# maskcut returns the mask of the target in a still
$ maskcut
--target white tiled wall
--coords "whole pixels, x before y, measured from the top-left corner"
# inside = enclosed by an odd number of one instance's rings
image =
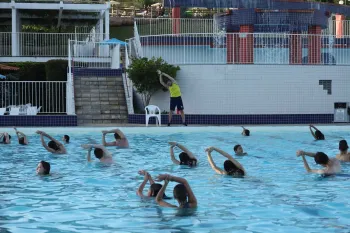
[[[310,66],[288,65],[181,65],[177,76],[177,80],[181,88],[184,105],[185,109],[185,113],[194,114],[331,114],[334,110],[334,102],[350,102],[350,66]],[[158,106],[163,110],[169,111],[169,92],[158,91],[152,98],[150,103]],[[319,80],[332,80],[332,94],[328,95],[326,90],[323,90],[323,86],[319,84]]]

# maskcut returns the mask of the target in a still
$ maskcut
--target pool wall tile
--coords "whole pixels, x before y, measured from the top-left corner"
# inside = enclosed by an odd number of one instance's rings
[[[247,124],[326,124],[333,123],[334,118],[334,114],[287,114],[265,115],[204,115],[194,114],[192,115],[186,115],[186,123],[193,125],[224,125]],[[145,114],[128,114],[128,123],[135,124],[145,124]],[[172,120],[172,124],[182,124],[181,115],[174,115]],[[162,124],[165,125],[168,123],[168,115],[162,115],[161,120]],[[155,118],[151,118],[148,124],[155,124]]]
[[[54,115],[56,116],[48,115],[24,116],[13,116],[3,115],[5,116],[0,116],[0,125],[1,127],[24,126],[46,126],[50,127],[65,126],[77,126],[77,116],[71,115]]]

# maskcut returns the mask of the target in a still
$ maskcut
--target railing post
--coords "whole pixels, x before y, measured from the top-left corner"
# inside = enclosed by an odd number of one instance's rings
[[[68,43],[68,70],[67,74],[66,93],[66,107],[67,115],[75,115],[75,110],[74,91],[73,79],[72,68],[72,62],[71,45],[71,41],[69,38]]]
[[[18,56],[18,50],[17,45],[18,47],[17,26],[17,13],[18,13],[16,8],[15,7],[15,3],[13,0],[11,1],[12,11],[12,36],[11,40],[12,48],[12,56]]]

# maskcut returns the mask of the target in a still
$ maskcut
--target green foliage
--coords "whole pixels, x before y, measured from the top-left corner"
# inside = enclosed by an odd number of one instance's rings
[[[45,67],[45,63],[29,62],[20,62],[16,63],[12,63],[8,65],[13,66],[21,68],[20,69],[17,74],[19,81],[46,81]]]
[[[175,79],[178,70],[180,70],[179,66],[174,66],[165,62],[162,58],[153,58],[152,59],[144,58],[133,58],[131,64],[127,70],[128,76],[132,81],[134,85],[138,92],[142,95],[143,99],[144,105],[148,105],[152,95],[163,87],[159,81],[159,75],[157,74],[157,70],[161,70],[162,72],[166,73]],[[165,78],[164,76],[164,82],[166,82]]]
[[[68,61],[66,60],[50,60],[45,63],[46,73],[46,80],[49,81],[67,81],[67,73]]]

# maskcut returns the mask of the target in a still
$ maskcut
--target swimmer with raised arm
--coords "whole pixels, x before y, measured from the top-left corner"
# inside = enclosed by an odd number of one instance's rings
[[[121,130],[117,129],[113,129],[115,130],[106,131],[102,131],[103,135],[102,140],[103,145],[106,146],[117,146],[123,148],[127,148],[129,147],[129,143],[128,140]],[[115,141],[107,143],[105,139],[106,135],[110,133],[114,133],[114,135]]]
[[[168,126],[170,126],[172,118],[173,110],[174,112],[176,107],[181,114],[182,122],[184,126],[188,126],[185,120],[184,108],[181,95],[181,91],[179,86],[175,80],[175,79],[168,75],[169,74],[164,73],[159,70],[156,71],[159,75],[159,80],[162,85],[167,89],[169,90],[170,94],[170,109],[168,119]],[[165,83],[163,80],[163,76],[167,77],[168,79],[169,80]]]
[[[243,151],[243,150],[242,146],[238,144],[239,145],[235,145],[234,148],[235,155],[239,156],[243,156],[248,154],[247,153]]]
[[[40,161],[38,165],[37,164],[36,173],[39,175],[49,175],[51,167],[50,168],[50,163],[49,163],[45,161]]]
[[[0,133],[0,144],[10,144],[11,142],[11,137],[8,133],[4,132],[5,133]]]
[[[196,208],[197,206],[197,200],[189,184],[186,179],[169,175],[167,174],[162,174],[157,177],[157,181],[164,181],[163,187],[161,188],[156,197],[156,201],[160,206],[176,208]],[[174,197],[177,201],[179,205],[180,206],[173,205],[169,203],[164,201],[164,194],[168,184],[170,181],[179,183],[174,187],[173,192]]]
[[[349,148],[346,140],[341,140],[339,143],[339,149],[340,153],[336,155],[336,159],[340,160],[338,161],[346,162],[350,162],[350,153],[348,152],[348,148]]]
[[[305,168],[308,173],[312,173],[326,175],[332,175],[341,172],[341,168],[340,163],[337,159],[333,158],[329,159],[329,158],[325,153],[321,152],[314,153],[302,151],[303,150],[298,150],[296,153],[297,157],[302,156],[303,161],[304,165]],[[306,159],[305,156],[313,157],[316,163],[324,167],[324,169],[312,169],[310,168]]]
[[[323,133],[314,126],[310,124],[309,127],[310,131],[312,135],[315,139],[316,140],[325,140],[325,137]],[[315,132],[312,130],[313,128],[315,131]]]
[[[70,142],[70,136],[66,135],[64,135],[62,139],[62,140],[65,144],[69,144]]]
[[[217,148],[213,147],[210,147],[206,149],[206,150],[209,163],[214,171],[219,174],[228,175],[235,177],[242,177],[246,175],[246,172],[241,164],[232,157],[232,156],[225,152]],[[212,158],[211,153],[212,151],[216,151],[228,159],[224,162],[224,170],[221,169],[217,167]]]
[[[175,142],[169,142],[170,146],[170,154],[172,162],[177,165],[187,165],[191,167],[193,166],[197,166],[197,160],[196,158],[191,151],[190,151],[184,146]],[[179,156],[180,161],[175,158],[174,153],[174,147],[177,147],[183,151],[183,152],[180,153]]]
[[[241,134],[244,136],[250,136],[250,130],[246,129],[244,126],[240,126],[244,129],[243,130]]]
[[[35,132],[40,135],[41,139],[42,145],[46,150],[54,154],[66,154],[67,152],[63,144],[46,133],[38,130],[38,131]],[[47,145],[44,139],[44,137],[46,137],[51,140]]]
[[[18,139],[19,144],[22,145],[28,145],[28,143],[27,136],[23,133],[17,130],[17,128],[14,128],[15,131]]]
[[[137,195],[141,197],[144,197],[143,192],[145,185],[146,185],[148,181],[150,185],[150,189],[148,190],[147,197],[156,197],[162,187],[162,185],[158,183],[155,183],[151,176],[147,171],[143,170],[142,170],[137,173],[144,176],[144,181],[142,182],[137,190]],[[165,195],[164,193],[164,197],[166,197]]]
[[[113,161],[111,153],[107,150],[104,146],[95,144],[82,144],[81,147],[88,150],[87,157],[87,161],[89,162],[93,161],[91,159],[91,152],[93,148],[94,150],[94,154],[97,159],[99,159],[100,162],[105,163],[112,163]]]

